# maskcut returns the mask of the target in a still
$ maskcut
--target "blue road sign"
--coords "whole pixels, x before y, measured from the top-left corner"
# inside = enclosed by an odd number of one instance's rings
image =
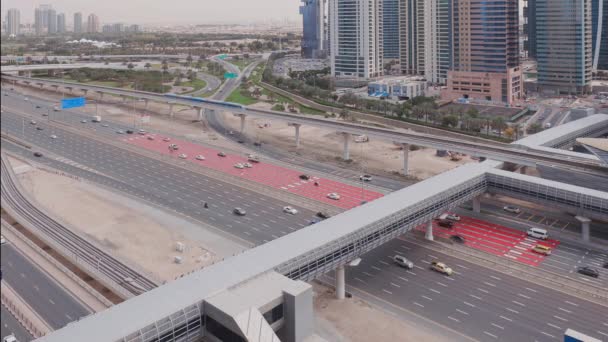
[[[86,98],[82,97],[77,97],[79,98],[70,98],[62,99],[61,102],[61,108],[63,109],[67,109],[72,108],[81,107],[85,106],[86,102]]]

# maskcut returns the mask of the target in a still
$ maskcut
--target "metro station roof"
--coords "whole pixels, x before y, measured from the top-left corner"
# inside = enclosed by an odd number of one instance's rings
[[[608,164],[608,139],[604,138],[578,138],[576,141],[584,146],[588,150],[604,162]]]
[[[569,122],[565,124],[554,127],[526,137],[519,140],[514,144],[532,147],[537,146],[553,147],[548,145],[550,145],[554,142],[588,128],[594,128],[598,125],[608,126],[608,114],[596,114],[581,119]]]

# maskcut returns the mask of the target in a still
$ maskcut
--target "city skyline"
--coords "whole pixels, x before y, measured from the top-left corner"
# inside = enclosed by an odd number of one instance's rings
[[[203,24],[208,23],[219,24],[224,23],[228,24],[261,22],[271,20],[286,20],[299,22],[299,11],[300,1],[266,0],[254,2],[243,0],[230,0],[224,1],[222,6],[213,6],[212,1],[202,1],[186,0],[180,1],[181,7],[177,9],[169,3],[152,6],[147,2],[142,0],[135,0],[126,2],[117,0],[104,0],[103,5],[75,0],[40,1],[24,0],[1,0],[3,18],[9,8],[18,8],[21,12],[21,23],[34,22],[34,9],[43,4],[50,4],[58,11],[71,15],[77,12],[89,13],[93,13],[112,22],[136,22],[144,24]],[[120,12],[115,10],[121,8]]]

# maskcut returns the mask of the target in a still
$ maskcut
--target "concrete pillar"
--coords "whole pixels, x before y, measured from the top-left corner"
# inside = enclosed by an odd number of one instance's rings
[[[88,93],[88,90],[86,89],[81,89],[84,94],[84,97],[86,97]]]
[[[199,121],[203,121],[204,113],[204,109],[201,107],[198,108],[197,120]]]
[[[409,162],[409,144],[403,144],[403,149],[404,165],[404,169],[403,174],[407,176],[409,174],[409,170],[408,166]]]
[[[245,125],[245,121],[246,115],[242,114],[240,114],[240,133],[242,134],[244,133]]]
[[[143,99],[144,103],[144,111],[146,111],[147,113],[149,101],[148,99]]]
[[[123,95],[121,95],[122,101],[124,104],[127,100],[127,96]]]
[[[335,285],[336,289],[336,299],[341,300],[345,298],[345,266],[341,266],[336,269],[336,278],[335,276],[336,283]]]
[[[104,93],[102,92],[98,92],[99,94],[99,100],[98,100],[99,102],[103,101],[103,99]]]
[[[173,109],[174,111],[174,103],[169,103],[169,114],[172,119],[174,115]]]
[[[527,168],[525,165],[523,166],[521,166],[519,170],[520,172],[520,174],[526,174]]]
[[[351,134],[349,133],[342,133],[344,138],[344,142],[343,159],[347,161],[350,160],[350,146]]]
[[[301,124],[292,123],[288,123],[288,126],[291,126],[295,128],[295,144],[296,148],[299,148],[300,146],[300,128]]]
[[[427,240],[432,241],[434,240],[433,231],[433,220],[429,221],[426,228],[425,237]]]
[[[476,213],[480,213],[481,205],[480,200],[480,196],[478,196],[474,198],[472,202],[473,202],[473,211]]]
[[[581,222],[582,233],[581,237],[584,242],[590,242],[590,225],[591,219],[581,216],[576,216],[575,218]]]

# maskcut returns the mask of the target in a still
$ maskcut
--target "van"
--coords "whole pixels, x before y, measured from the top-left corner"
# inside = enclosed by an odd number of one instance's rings
[[[539,228],[537,228],[533,227],[535,228],[531,228],[527,231],[527,235],[530,237],[534,237],[533,238],[545,240],[548,238],[548,234],[547,230]]]
[[[414,266],[413,262],[404,257],[400,255],[395,255],[393,258],[393,260],[396,264],[400,266],[408,269],[412,269]]]

